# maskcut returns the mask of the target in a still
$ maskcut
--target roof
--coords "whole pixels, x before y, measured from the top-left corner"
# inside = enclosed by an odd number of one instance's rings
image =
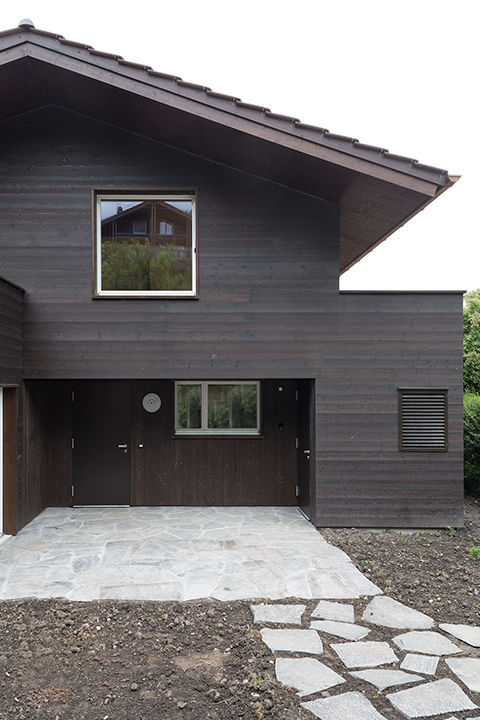
[[[446,170],[419,163],[416,159],[394,154],[383,148],[364,144],[353,138],[342,136],[270,110],[154,70],[150,67],[127,61],[120,56],[102,52],[84,44],[67,40],[60,35],[36,29],[24,20],[21,27],[0,32],[0,121],[48,105],[58,105],[209,159],[340,204],[340,272],[345,271],[456,181]]]

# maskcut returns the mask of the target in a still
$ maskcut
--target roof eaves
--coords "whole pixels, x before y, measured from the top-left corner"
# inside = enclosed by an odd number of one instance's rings
[[[203,85],[185,81],[176,76],[158,72],[145,65],[128,61],[121,56],[96,50],[88,45],[67,40],[61,35],[29,27],[22,27],[0,32],[0,38],[17,34],[26,36],[27,41],[35,36],[51,38],[63,45],[82,50],[95,58],[102,58],[116,63],[118,69],[126,69],[155,78],[172,81],[181,91],[179,95],[192,91],[193,98],[189,93],[187,97],[208,104],[205,100],[213,99],[218,101],[217,109],[232,113],[232,107],[240,110],[240,113],[234,112],[240,117],[266,125],[268,120],[268,126],[304,139],[364,161],[371,162],[398,172],[413,176],[420,172],[419,178],[443,186],[448,175],[446,170],[418,162],[417,160],[390,152],[384,148],[361,143],[355,138],[330,132],[326,129],[305,123],[294,117],[273,112],[269,108],[245,102],[233,96],[222,93],[218,93]],[[436,179],[426,177],[421,174],[437,174]],[[144,82],[146,78],[131,76],[130,77]],[[229,105],[221,108],[222,102]],[[204,99],[195,96],[204,95]],[[243,109],[248,115],[242,114]]]

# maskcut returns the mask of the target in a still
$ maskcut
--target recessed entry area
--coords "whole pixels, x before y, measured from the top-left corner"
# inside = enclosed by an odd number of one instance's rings
[[[313,480],[313,380],[238,380],[220,379],[212,381],[151,380],[27,381],[25,395],[25,447],[29,448],[25,459],[26,485],[32,498],[32,517],[47,506],[168,506],[226,506],[231,505],[300,506],[309,517]]]

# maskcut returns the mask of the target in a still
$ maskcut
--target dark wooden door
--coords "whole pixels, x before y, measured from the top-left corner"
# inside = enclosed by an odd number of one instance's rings
[[[73,434],[74,438],[73,461],[73,481],[74,491],[72,505],[130,505],[130,390],[129,383],[118,381],[94,381],[75,384],[73,407]]]
[[[298,395],[297,406],[297,438],[298,442],[297,453],[297,471],[298,505],[307,517],[311,519],[311,489],[313,485],[315,454],[313,444],[314,440],[313,431],[314,386],[312,380],[299,380],[297,390]]]

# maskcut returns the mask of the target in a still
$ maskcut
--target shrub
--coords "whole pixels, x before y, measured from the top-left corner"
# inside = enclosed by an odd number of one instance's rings
[[[464,396],[464,467],[465,489],[468,494],[480,495],[480,396],[472,393],[466,393]]]

